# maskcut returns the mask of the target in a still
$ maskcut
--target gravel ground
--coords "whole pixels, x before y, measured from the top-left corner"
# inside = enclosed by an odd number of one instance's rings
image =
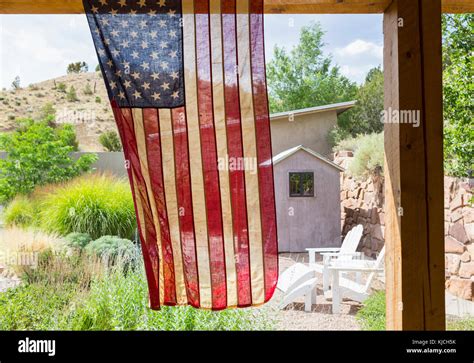
[[[313,305],[311,312],[304,312],[304,306],[303,299],[290,305],[283,310],[278,310],[276,307],[282,297],[282,293],[277,290],[274,296],[270,302],[270,304],[274,310],[277,322],[277,330],[360,330],[360,327],[355,317],[355,315],[361,306],[359,303],[347,300],[344,300],[341,305],[341,314],[331,314],[331,301],[325,299],[322,293],[322,286],[318,284],[317,300],[315,305]],[[293,264],[298,262],[303,263],[307,263],[307,254],[281,254],[279,260],[280,268],[280,272],[284,271]]]

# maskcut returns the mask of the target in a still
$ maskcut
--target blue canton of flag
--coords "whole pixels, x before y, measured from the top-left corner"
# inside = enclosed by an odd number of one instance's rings
[[[182,13],[180,0],[85,0],[84,4],[101,68],[105,76],[107,89],[110,99],[115,101],[119,107],[150,108],[172,108],[184,106],[184,78],[183,55]]]

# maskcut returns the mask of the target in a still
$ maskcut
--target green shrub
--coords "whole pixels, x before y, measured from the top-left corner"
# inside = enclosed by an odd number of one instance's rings
[[[56,88],[59,92],[66,93],[66,84],[62,82],[61,82],[57,84]]]
[[[375,134],[359,135],[355,137],[350,137],[340,141],[333,151],[349,150],[354,152],[354,157],[351,161],[348,168],[351,174],[357,177],[366,177],[375,174],[380,174],[383,172],[384,160],[384,138],[383,133]]]
[[[22,286],[8,290],[4,293],[0,293],[0,330],[52,330],[58,327],[58,323],[71,300],[77,294],[75,284],[65,284],[59,287],[54,288],[47,284],[40,283]]]
[[[87,83],[85,87],[83,92],[84,92],[85,95],[92,95],[93,93],[93,92],[89,83]]]
[[[70,317],[69,327],[73,330],[264,330],[273,328],[273,321],[265,309],[230,309],[217,312],[196,309],[191,307],[162,307],[160,311],[153,311],[148,308],[148,297],[147,284],[142,264],[140,268],[130,273],[125,274],[119,266],[114,267],[110,273],[106,274],[92,284],[90,294],[82,302],[77,304],[77,308]]]
[[[55,116],[56,114],[56,110],[53,104],[48,102],[41,107],[38,117],[39,120],[43,120],[51,116]]]
[[[37,221],[38,212],[37,207],[33,201],[23,196],[18,196],[9,203],[3,212],[3,218],[5,225],[9,227],[13,226],[24,227],[22,228],[29,227],[36,223]]]
[[[95,101],[97,103],[101,103],[102,101],[100,97],[98,96],[96,96]]]
[[[100,136],[99,140],[101,144],[106,150],[110,152],[114,152],[121,151],[122,149],[122,145],[120,140],[116,132],[114,131],[107,131],[100,135]]]
[[[77,96],[76,91],[74,87],[75,86],[71,86],[66,96],[67,101],[70,102],[74,102],[79,101],[78,97]]]
[[[132,241],[114,236],[110,236],[106,235],[101,237],[98,239],[89,243],[86,248],[86,251],[90,253],[99,257],[107,257],[114,258],[120,256],[129,259],[134,258],[135,246]]]
[[[58,186],[46,194],[43,199],[41,214],[42,225],[44,229],[66,235],[72,232],[88,233],[94,239],[107,235],[114,235],[124,238],[132,238],[136,225],[136,220],[132,196],[128,182],[108,175],[89,175]]]
[[[30,119],[24,119],[19,122],[18,127],[15,132],[0,134],[0,149],[7,152],[7,157],[0,160],[0,202],[8,201],[18,194],[28,194],[37,186],[65,181],[90,170],[92,165],[98,159],[95,154],[84,155],[74,161],[69,154],[76,149],[71,144],[71,139],[75,138],[74,131],[71,126],[53,128],[50,124],[51,120],[47,119],[40,122],[36,122]]]
[[[474,329],[474,319],[473,317],[453,318],[449,318],[447,322],[447,330],[473,331]]]
[[[386,318],[386,314],[385,291],[380,291],[375,293],[366,300],[365,299],[364,306],[358,312],[356,316],[361,325],[364,330],[386,330],[386,326],[385,324]]]
[[[76,249],[81,250],[87,246],[92,240],[91,236],[86,233],[82,233],[75,232],[68,234],[65,238],[66,244],[70,247]]]
[[[191,307],[164,307],[159,311],[153,311],[148,308],[148,292],[143,261],[133,270],[126,270],[119,264],[97,273],[88,273],[91,264],[85,257],[71,256],[49,252],[41,255],[37,269],[24,281],[24,285],[0,294],[0,330],[264,330],[273,328],[274,322],[266,308],[232,309],[217,312],[195,309]]]

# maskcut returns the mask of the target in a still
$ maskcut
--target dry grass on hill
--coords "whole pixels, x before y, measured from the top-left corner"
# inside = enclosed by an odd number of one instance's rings
[[[71,74],[31,85],[15,91],[11,90],[0,91],[0,132],[11,131],[15,126],[15,120],[27,117],[38,117],[43,106],[50,103],[54,106],[57,112],[56,119],[58,123],[65,122],[74,124],[79,142],[80,151],[104,151],[99,142],[99,136],[105,131],[116,130],[115,123],[103,79],[99,73],[91,72],[89,73]],[[73,102],[68,101],[67,93],[72,85],[75,89],[78,100]],[[65,84],[65,91],[61,91],[61,84]],[[88,94],[87,89],[88,88],[93,92]]]

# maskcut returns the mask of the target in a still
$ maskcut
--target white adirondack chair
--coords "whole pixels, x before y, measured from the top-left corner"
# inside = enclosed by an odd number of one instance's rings
[[[305,305],[305,311],[311,311],[311,306],[316,300],[316,284],[315,271],[309,267],[300,263],[296,263],[283,272],[279,277],[278,281],[277,288],[284,293],[283,298],[278,307],[282,309],[294,301],[299,297],[304,297]]]
[[[331,289],[332,291],[332,311],[335,315],[340,312],[340,304],[343,298],[348,298],[355,301],[362,302],[371,295],[369,295],[370,288],[376,274],[384,272],[383,264],[384,266],[385,246],[379,254],[375,261],[361,260],[333,261],[328,268],[332,277]],[[365,284],[362,284],[341,276],[341,273],[346,273],[351,272],[359,273],[368,272],[370,273]]]
[[[309,265],[310,267],[323,275],[323,291],[328,291],[329,287],[330,274],[327,268],[333,260],[342,261],[349,261],[355,258],[363,258],[363,253],[356,251],[363,233],[363,226],[359,224],[351,229],[346,235],[342,243],[341,247],[317,248],[307,248],[309,256]],[[322,255],[323,259],[322,264],[316,263],[316,254]]]

